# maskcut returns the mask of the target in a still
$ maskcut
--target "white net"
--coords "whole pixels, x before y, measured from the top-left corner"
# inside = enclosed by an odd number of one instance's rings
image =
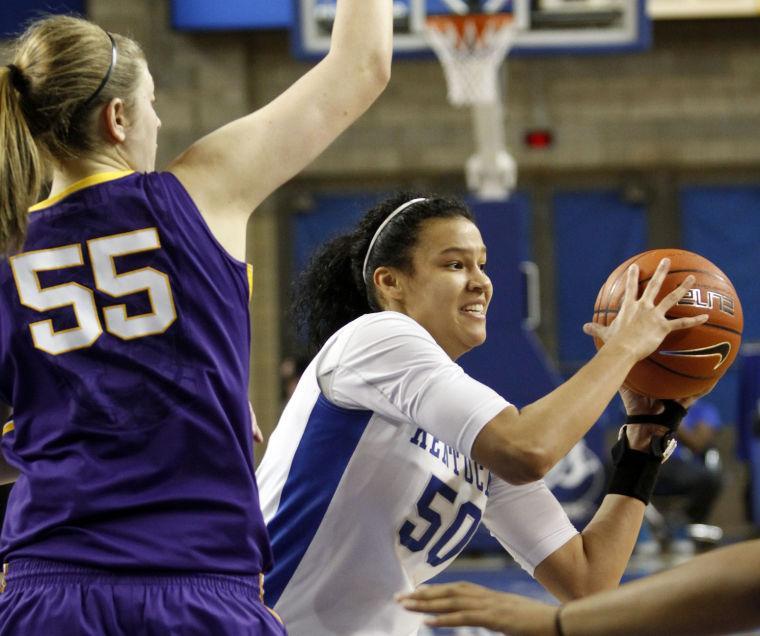
[[[441,16],[427,21],[426,32],[427,40],[443,66],[448,89],[448,100],[455,106],[496,103],[501,100],[499,89],[499,70],[514,40],[516,26],[502,15],[476,16],[464,16],[445,18]]]

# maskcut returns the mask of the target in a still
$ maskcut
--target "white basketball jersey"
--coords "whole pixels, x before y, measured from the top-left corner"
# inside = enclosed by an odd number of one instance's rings
[[[528,572],[577,533],[543,481],[521,486],[508,485],[468,458],[474,440],[484,425],[509,405],[500,395],[465,374],[418,323],[401,313],[381,312],[360,317],[337,332],[309,365],[277,425],[257,474],[261,503],[274,551],[275,566],[265,579],[265,599],[283,618],[291,636],[370,634],[403,636],[416,633],[423,617],[403,610],[393,599],[395,593],[410,591],[443,570],[465,546],[482,520]]]

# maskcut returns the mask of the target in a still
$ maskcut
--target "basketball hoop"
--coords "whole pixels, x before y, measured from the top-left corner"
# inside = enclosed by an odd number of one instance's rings
[[[504,200],[516,186],[517,165],[505,146],[504,120],[499,79],[499,70],[515,39],[517,29],[512,15],[501,13],[476,13],[464,14],[452,13],[443,15],[433,15],[426,18],[426,38],[442,64],[447,84],[449,102],[456,107],[471,106],[477,151],[467,162],[466,173],[468,188],[476,192],[479,197],[486,200]]]
[[[514,40],[515,30],[512,15],[497,13],[493,14],[456,14],[434,15],[426,17],[426,37],[443,66],[448,88],[449,102],[456,106],[461,106],[500,101],[498,86],[498,71]]]

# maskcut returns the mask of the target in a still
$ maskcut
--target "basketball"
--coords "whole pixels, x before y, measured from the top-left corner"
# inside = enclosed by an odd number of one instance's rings
[[[666,314],[668,318],[689,317],[705,313],[709,315],[707,322],[684,330],[677,330],[668,335],[657,350],[634,366],[625,380],[625,386],[641,394],[661,399],[672,399],[689,397],[705,391],[724,374],[734,361],[739,349],[743,327],[743,314],[739,298],[730,280],[716,265],[698,254],[678,249],[656,249],[633,256],[617,267],[610,275],[600,290],[595,303],[593,321],[604,326],[613,322],[620,307],[624,291],[626,270],[635,262],[639,268],[638,298],[642,294],[662,258],[671,259],[670,269],[656,298],[656,303],[678,286],[690,273],[696,279],[690,291]],[[604,342],[595,337],[595,344],[598,350]]]

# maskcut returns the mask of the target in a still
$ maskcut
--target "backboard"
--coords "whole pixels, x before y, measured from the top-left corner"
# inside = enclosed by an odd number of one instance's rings
[[[493,9],[513,14],[519,31],[512,53],[556,54],[561,53],[600,53],[644,50],[650,45],[651,27],[645,8],[646,0],[480,0],[483,11]],[[471,0],[394,0],[395,39],[394,46],[397,55],[419,54],[430,50],[424,35],[425,16],[452,12],[453,8],[467,5]],[[298,8],[294,35],[296,52],[305,57],[320,56],[328,50],[331,26],[335,13],[335,0],[298,0]]]
[[[323,55],[329,49],[330,35],[336,8],[335,0],[298,0],[298,10],[294,27],[294,40],[296,53],[304,57]],[[413,53],[425,50],[422,34],[426,12],[426,0],[393,0],[394,20],[394,50],[399,53]]]

